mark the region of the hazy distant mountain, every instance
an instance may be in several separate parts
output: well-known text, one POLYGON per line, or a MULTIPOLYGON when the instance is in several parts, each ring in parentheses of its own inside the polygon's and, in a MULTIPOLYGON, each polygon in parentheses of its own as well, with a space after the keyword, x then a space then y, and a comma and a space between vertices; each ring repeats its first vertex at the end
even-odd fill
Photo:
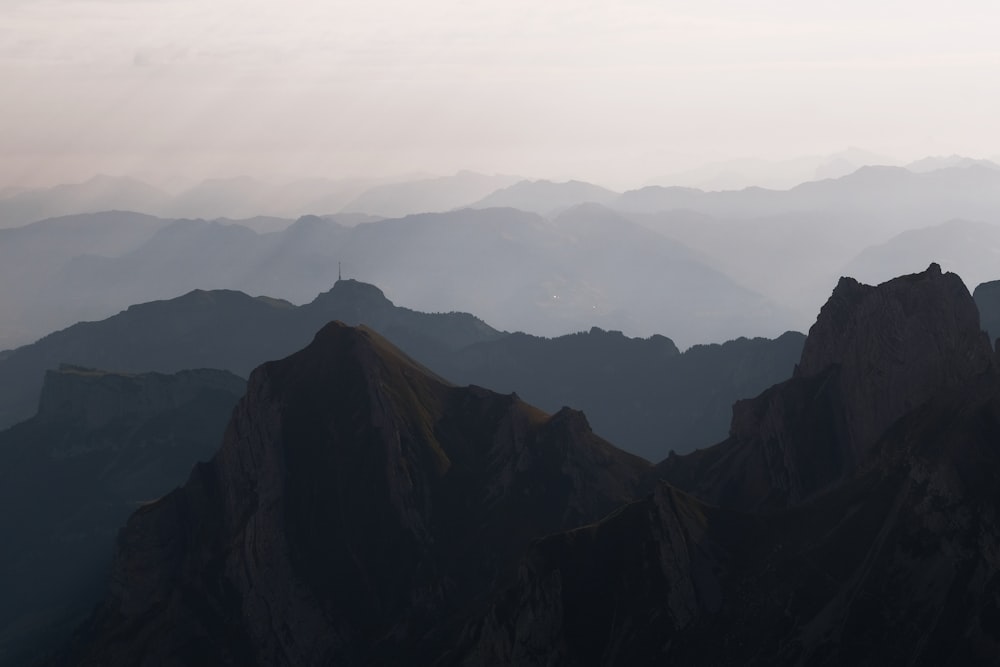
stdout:
POLYGON ((567 409, 550 416, 509 395, 449 386, 370 331, 329 324, 301 352, 256 369, 216 458, 195 469, 184 487, 133 515, 119 541, 111 591, 54 664, 103 665, 269 664, 606 665, 996 664, 996 589, 1000 579, 996 434, 1000 428, 1000 375, 971 298, 959 278, 934 266, 875 287, 842 279, 812 327, 793 378, 734 408, 732 435, 716 447, 649 467, 594 436, 583 414, 567 409))
POLYGON ((206 180, 172 198, 165 212, 169 217, 184 218, 246 218, 269 213, 271 209, 268 203, 272 193, 272 187, 248 176, 240 176, 235 178, 206 180))
POLYGON ((798 212, 818 211, 856 214, 871 216, 871 220, 890 230, 940 222, 954 217, 983 218, 1000 210, 1000 170, 976 165, 969 167, 954 167, 918 174, 901 167, 867 166, 840 178, 802 183, 788 190, 771 190, 755 188, 733 191, 694 193, 688 189, 653 186, 623 193, 611 206, 626 211, 653 213, 678 209, 691 209, 710 216, 746 219, 798 212))
POLYGON ((747 158, 711 163, 695 169, 669 174, 656 178, 650 185, 690 187, 708 191, 719 190, 738 190, 751 187, 757 187, 782 190, 791 188, 804 182, 844 176, 864 166, 896 164, 893 159, 856 148, 852 148, 834 154, 822 156, 806 156, 784 160, 768 160, 757 158, 747 158))
POLYGON ((932 171, 951 168, 962 168, 975 166, 993 169, 1000 169, 1000 165, 992 161, 984 159, 976 159, 953 154, 949 156, 929 156, 905 165, 905 168, 916 173, 924 173, 932 171))
MULTIPOLYGON (((866 167, 840 179, 806 183, 787 191, 755 189, 726 192, 706 192, 675 188, 651 188, 625 193, 613 206, 631 219, 695 249, 703 260, 745 286, 796 312, 795 328, 804 327, 814 307, 844 273, 844 267, 868 247, 881 244, 906 231, 936 225, 951 219, 1000 220, 1000 171, 979 166, 945 169, 919 174, 895 167, 866 167)), ((918 255, 892 266, 871 279, 883 279, 944 258, 937 255, 918 255)), ((961 272, 961 266, 947 265, 961 272)))
POLYGON ((934 261, 962 276, 968 285, 976 285, 1000 275, 1000 225, 983 222, 974 222, 963 220, 953 220, 939 225, 904 232, 884 243, 866 249, 844 267, 843 273, 870 283, 882 282, 893 276, 911 272, 934 261))
POLYGON ((169 198, 167 194, 149 185, 133 179, 98 175, 83 183, 59 185, 51 188, 25 191, 0 199, 0 229, 21 226, 47 218, 114 210, 123 210, 156 213, 162 210, 169 198))
POLYGON ((618 198, 618 193, 593 184, 579 181, 555 182, 544 180, 522 180, 489 195, 478 201, 469 204, 471 208, 509 207, 524 211, 547 215, 584 203, 610 204, 618 198))
POLYGON ((47 331, 65 326, 79 319, 96 314, 103 315, 98 304, 55 303, 39 296, 47 284, 74 258, 84 254, 112 256, 128 252, 142 245, 167 225, 168 221, 135 213, 107 212, 102 214, 78 215, 52 219, 13 229, 0 229, 0 348, 26 343, 47 331))
POLYGON ((468 171, 462 171, 452 176, 378 185, 367 190, 343 206, 343 212, 360 212, 383 217, 399 217, 418 213, 446 211, 470 205, 498 190, 520 181, 520 177, 503 175, 486 175, 468 171))
POLYGON ((48 272, 45 280, 26 291, 39 307, 64 318, 57 326, 108 315, 132 303, 170 297, 195 289, 231 289, 278 296, 302 304, 336 281, 339 265, 344 275, 378 283, 394 299, 428 312, 473 311, 500 328, 553 336, 597 326, 636 335, 669 334, 680 346, 725 340, 738 336, 776 336, 798 324, 788 313, 705 262, 703 256, 612 211, 593 205, 569 210, 554 220, 511 209, 472 209, 381 220, 347 228, 325 218, 304 217, 278 233, 258 234, 238 225, 192 220, 171 221, 140 246, 115 257, 80 255, 48 272), (623 258, 628 258, 629 271, 622 270, 623 258))
POLYGON ((172 375, 126 375, 69 367, 47 373, 37 415, 0 433, 0 526, 6 547, 0 553, 0 665, 13 667, 35 663, 32 658, 62 641, 105 594, 115 539, 126 518, 142 504, 156 499, 183 483, 196 461, 210 459, 217 449, 232 410, 245 388, 245 381, 228 373, 210 370, 186 371, 172 375))

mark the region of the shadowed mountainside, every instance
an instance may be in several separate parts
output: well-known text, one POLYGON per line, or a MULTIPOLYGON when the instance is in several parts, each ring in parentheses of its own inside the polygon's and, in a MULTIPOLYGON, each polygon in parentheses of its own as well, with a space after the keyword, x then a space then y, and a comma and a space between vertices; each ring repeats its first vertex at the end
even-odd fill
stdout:
POLYGON ((461 662, 466 665, 620 664, 871 665, 995 664, 1000 656, 997 592, 1000 588, 998 501, 992 481, 1000 464, 1000 378, 971 299, 957 277, 932 268, 872 288, 844 278, 812 328, 795 378, 734 409, 733 438, 711 449, 663 462, 651 481, 653 493, 595 524, 533 543, 519 570, 519 579, 469 633, 474 638, 461 662))
POLYGON ((844 278, 811 328, 795 377, 734 409, 734 436, 711 450, 669 459, 655 469, 616 451, 591 433, 582 415, 568 410, 549 417, 508 396, 447 386, 370 332, 329 324, 304 351, 256 370, 216 459, 195 469, 187 486, 133 516, 120 541, 111 593, 63 657, 66 664, 324 664, 339 659, 362 665, 404 660, 445 665, 848 664, 994 664, 999 657, 1000 533, 994 479, 1000 460, 1000 378, 971 298, 958 278, 934 267, 872 288, 844 278), (617 503, 617 509, 595 523, 586 519, 617 503))
POLYGON ((246 389, 244 380, 223 371, 207 370, 185 371, 171 375, 154 374, 124 375, 73 367, 47 372, 37 415, 0 433, 0 507, 0 531, 8 546, 0 552, 0 665, 29 665, 40 650, 65 640, 105 593, 116 532, 140 504, 154 500, 184 481, 195 463, 213 456, 236 402, 246 389))
POLYGON ((184 488, 137 512, 121 535, 109 599, 93 617, 70 662, 77 664, 234 664, 249 665, 422 662, 448 646, 449 634, 498 582, 510 577, 517 558, 533 537, 593 520, 633 496, 648 463, 619 451, 592 434, 582 414, 567 409, 550 416, 508 396, 476 388, 454 388, 415 364, 374 332, 331 323, 302 352, 255 369, 216 458, 197 467, 184 488))

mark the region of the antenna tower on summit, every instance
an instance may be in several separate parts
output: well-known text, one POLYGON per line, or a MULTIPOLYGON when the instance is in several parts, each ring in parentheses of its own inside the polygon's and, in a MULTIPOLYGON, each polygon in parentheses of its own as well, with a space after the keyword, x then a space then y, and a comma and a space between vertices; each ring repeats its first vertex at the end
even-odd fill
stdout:
POLYGON ((342 280, 341 266, 341 262, 339 260, 338 262, 338 281, 342 280))

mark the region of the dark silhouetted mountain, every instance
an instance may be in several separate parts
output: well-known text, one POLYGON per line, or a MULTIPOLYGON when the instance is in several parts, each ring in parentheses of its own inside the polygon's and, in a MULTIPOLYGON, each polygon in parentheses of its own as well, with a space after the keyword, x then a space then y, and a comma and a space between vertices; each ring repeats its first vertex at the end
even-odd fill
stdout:
POLYGON ((133 179, 98 175, 83 183, 59 185, 51 188, 25 191, 0 200, 0 229, 21 226, 48 218, 113 210, 122 210, 158 213, 170 196, 149 185, 133 179))
POLYGON ((794 378, 734 408, 733 436, 713 449, 671 458, 653 470, 592 435, 582 414, 566 409, 550 417, 510 396, 448 386, 369 331, 330 324, 301 352, 255 370, 216 458, 195 468, 185 487, 135 513, 120 538, 109 595, 65 651, 59 664, 224 664, 653 665, 868 665, 995 664, 1000 657, 997 593, 1000 589, 1000 530, 995 478, 1000 461, 1000 378, 971 298, 958 278, 933 267, 874 287, 843 279, 811 328, 794 378))
POLYGON ((962 220, 952 220, 935 226, 906 231, 879 245, 867 248, 845 266, 843 273, 873 284, 920 269, 934 261, 962 276, 968 284, 974 285, 996 277, 1000 264, 1000 225, 962 220))
POLYGON ((730 439, 685 458, 670 458, 659 467, 664 478, 713 504, 738 508, 781 507, 807 499, 852 475, 868 459, 872 447, 892 424, 935 396, 957 390, 991 365, 992 347, 980 328, 978 309, 959 277, 932 264, 925 272, 897 278, 874 288, 851 279, 843 277, 810 330, 794 378, 734 406, 730 439))
POLYGON ((497 191, 469 205, 474 208, 497 208, 507 207, 543 215, 552 214, 585 203, 610 204, 620 197, 618 193, 593 184, 579 181, 554 182, 546 180, 524 180, 497 191))
POLYGON ((109 597, 79 636, 69 664, 160 664, 197 665, 424 664, 451 647, 455 632, 499 582, 512 578, 518 557, 535 537, 591 521, 631 498, 648 464, 611 447, 591 432, 583 415, 568 409, 550 416, 521 402, 516 395, 500 395, 482 389, 452 387, 412 361, 372 331, 331 323, 303 351, 255 370, 214 460, 196 467, 185 487, 136 512, 121 535, 109 597))
POLYGON ((979 284, 972 293, 980 314, 981 324, 983 329, 994 343, 1000 336, 1000 281, 995 280, 979 284))
POLYGON ((734 409, 733 438, 714 449, 668 460, 656 472, 695 490, 691 496, 659 478, 650 496, 628 505, 598 523, 542 539, 531 546, 519 569, 518 582, 498 597, 488 615, 467 627, 459 665, 582 665, 710 664, 715 665, 871 665, 996 664, 1000 657, 996 594, 1000 586, 998 504, 994 480, 1000 461, 1000 381, 969 296, 960 280, 934 267, 872 288, 844 278, 810 332, 795 378, 734 409))
POLYGON ((23 665, 65 639, 105 593, 117 531, 140 504, 154 500, 185 481, 196 461, 209 459, 217 449, 226 424, 246 385, 242 379, 223 371, 201 370, 167 374, 124 375, 71 367, 48 372, 36 416, 0 433, 0 506, 0 531, 6 544, 0 555, 0 665, 23 665))
POLYGON ((421 362, 458 384, 474 384, 505 392, 519 391, 527 400, 553 412, 566 404, 587 411, 597 431, 631 452, 656 461, 672 450, 681 453, 719 441, 727 433, 731 404, 788 377, 800 355, 803 335, 789 332, 775 340, 742 338, 719 345, 696 345, 680 355, 674 343, 661 335, 642 340, 599 329, 552 339, 497 332, 478 319, 463 313, 426 314, 395 306, 376 286, 344 279, 305 306, 228 291, 195 291, 174 300, 137 305, 105 321, 78 324, 11 352, 10 359, 0 359, 0 425, 9 425, 32 414, 43 371, 64 362, 131 371, 156 370, 164 373, 191 367, 215 367, 246 375, 256 364, 286 355, 306 343, 314 331, 332 319, 371 326, 421 362))
POLYGON ((499 190, 521 180, 517 176, 488 175, 467 171, 462 171, 452 176, 378 185, 367 190, 343 206, 342 210, 346 212, 360 212, 383 217, 397 217, 426 212, 442 212, 470 205, 499 190))

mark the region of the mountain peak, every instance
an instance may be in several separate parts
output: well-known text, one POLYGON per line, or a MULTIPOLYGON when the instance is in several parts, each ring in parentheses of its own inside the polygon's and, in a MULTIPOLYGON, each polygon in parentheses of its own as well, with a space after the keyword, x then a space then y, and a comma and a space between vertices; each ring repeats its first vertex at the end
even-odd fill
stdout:
POLYGON ((854 453, 859 457, 891 423, 935 394, 957 387, 990 366, 992 350, 987 336, 981 331, 977 307, 961 279, 953 273, 943 273, 939 265, 933 262, 924 272, 899 277, 874 287, 862 284, 850 278, 842 278, 809 332, 796 373, 799 378, 816 377, 835 368, 851 426, 854 453))

